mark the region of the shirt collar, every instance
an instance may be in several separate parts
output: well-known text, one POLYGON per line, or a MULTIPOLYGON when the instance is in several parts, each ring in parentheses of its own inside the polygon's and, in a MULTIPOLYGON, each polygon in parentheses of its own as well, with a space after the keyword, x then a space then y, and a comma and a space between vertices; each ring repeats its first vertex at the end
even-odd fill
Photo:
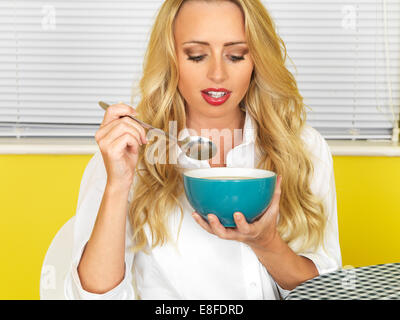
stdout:
MULTIPOLYGON (((243 141, 239 146, 247 145, 255 142, 256 131, 257 125, 254 120, 249 113, 246 106, 241 109, 245 111, 245 119, 243 131, 243 141)), ((187 163, 194 165, 198 167, 205 167, 209 166, 208 164, 208 160, 196 160, 187 156, 178 145, 177 148, 177 154, 178 164, 183 165, 187 163)), ((181 131, 178 137, 180 141, 189 136, 189 131, 185 126, 181 131)))

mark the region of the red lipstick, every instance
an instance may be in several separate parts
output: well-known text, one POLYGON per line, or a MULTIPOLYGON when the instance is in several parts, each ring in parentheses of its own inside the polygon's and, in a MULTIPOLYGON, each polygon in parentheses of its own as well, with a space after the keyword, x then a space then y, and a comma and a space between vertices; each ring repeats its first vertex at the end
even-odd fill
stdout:
POLYGON ((214 106, 217 106, 222 104, 228 100, 230 96, 231 93, 232 92, 224 88, 208 88, 203 90, 202 89, 201 93, 206 102, 214 106), (224 94, 225 95, 212 96, 212 92, 223 92, 224 94))

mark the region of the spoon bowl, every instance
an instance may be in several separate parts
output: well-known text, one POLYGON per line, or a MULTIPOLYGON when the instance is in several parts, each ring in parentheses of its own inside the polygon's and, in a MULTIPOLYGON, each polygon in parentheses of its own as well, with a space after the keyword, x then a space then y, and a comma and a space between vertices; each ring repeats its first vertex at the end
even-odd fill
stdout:
MULTIPOLYGON (((189 136, 182 140, 178 140, 176 137, 171 135, 163 130, 154 127, 138 119, 131 115, 126 115, 126 117, 129 117, 140 124, 143 128, 150 130, 155 130, 160 133, 177 143, 177 144, 187 156, 196 160, 208 160, 212 158, 216 155, 217 151, 216 145, 209 139, 204 137, 198 136, 189 136)), ((105 111, 110 105, 100 100, 98 103, 105 111)))

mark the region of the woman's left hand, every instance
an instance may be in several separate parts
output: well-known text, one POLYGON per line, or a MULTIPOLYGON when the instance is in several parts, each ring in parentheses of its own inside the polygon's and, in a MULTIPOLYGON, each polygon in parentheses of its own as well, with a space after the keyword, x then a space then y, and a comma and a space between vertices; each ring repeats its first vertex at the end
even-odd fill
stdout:
POLYGON ((210 233, 215 235, 222 239, 239 241, 251 246, 267 248, 272 241, 277 235, 276 223, 279 212, 279 207, 281 191, 281 176, 278 176, 276 186, 272 200, 269 206, 259 219, 249 224, 242 213, 238 212, 234 212, 234 218, 237 228, 225 228, 220 222, 217 216, 213 214, 207 214, 208 224, 196 211, 192 214, 196 222, 204 229, 210 233))

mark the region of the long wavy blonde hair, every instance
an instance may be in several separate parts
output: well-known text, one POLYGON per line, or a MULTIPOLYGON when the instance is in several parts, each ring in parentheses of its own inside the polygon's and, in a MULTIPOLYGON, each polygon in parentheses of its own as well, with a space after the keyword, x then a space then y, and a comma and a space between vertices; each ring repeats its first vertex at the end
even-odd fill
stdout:
MULTIPOLYGON (((258 0, 166 0, 160 8, 151 31, 150 37, 143 64, 143 75, 139 82, 139 87, 141 99, 136 108, 140 119, 154 126, 168 131, 169 121, 176 121, 179 133, 186 125, 185 102, 178 89, 179 72, 173 33, 174 21, 183 3, 187 1, 229 1, 235 3, 241 10, 244 17, 246 38, 254 64, 254 69, 248 91, 242 101, 257 124, 256 151, 260 160, 255 167, 273 171, 282 176, 280 210, 280 215, 277 227, 281 236, 289 245, 296 240, 302 241, 298 251, 318 246, 322 241, 326 221, 322 202, 313 195, 310 188, 310 182, 313 172, 312 162, 301 137, 306 118, 305 107, 294 77, 284 65, 287 58, 286 46, 275 30, 275 25, 263 4, 258 0)), ((165 163, 147 163, 145 154, 153 143, 149 143, 140 150, 135 182, 132 186, 133 197, 129 210, 129 217, 133 233, 134 251, 145 250, 148 243, 144 227, 148 224, 152 239, 151 248, 162 245, 172 239, 168 229, 168 216, 179 206, 183 218, 183 208, 178 198, 184 193, 181 171, 167 152, 165 163)))

